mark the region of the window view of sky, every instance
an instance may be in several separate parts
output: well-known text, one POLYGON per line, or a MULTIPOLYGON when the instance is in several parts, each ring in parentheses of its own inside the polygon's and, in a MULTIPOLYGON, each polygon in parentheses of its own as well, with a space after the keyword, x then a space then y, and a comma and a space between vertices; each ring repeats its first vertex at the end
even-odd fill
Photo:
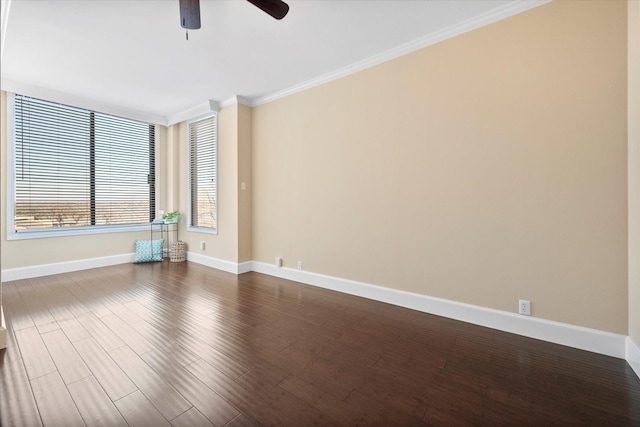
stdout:
POLYGON ((15 229, 20 229, 142 223, 150 222, 151 205, 149 176, 153 157, 153 127, 148 124, 50 102, 16 95, 15 104, 15 229))

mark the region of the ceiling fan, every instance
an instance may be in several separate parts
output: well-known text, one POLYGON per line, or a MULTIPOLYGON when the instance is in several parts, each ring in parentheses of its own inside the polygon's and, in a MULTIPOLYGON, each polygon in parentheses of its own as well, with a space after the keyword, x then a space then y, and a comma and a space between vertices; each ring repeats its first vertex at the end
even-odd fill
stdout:
MULTIPOLYGON (((199 0, 179 0, 181 27, 187 29, 199 29, 201 26, 199 0)), ((289 7, 283 0, 246 0, 276 19, 280 20, 288 13, 289 7)))

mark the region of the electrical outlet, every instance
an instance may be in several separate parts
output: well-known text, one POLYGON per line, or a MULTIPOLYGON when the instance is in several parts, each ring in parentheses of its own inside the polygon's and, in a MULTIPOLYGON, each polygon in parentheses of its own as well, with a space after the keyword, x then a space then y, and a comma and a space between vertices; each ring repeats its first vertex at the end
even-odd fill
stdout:
POLYGON ((519 314, 526 315, 528 316, 531 315, 531 302, 527 300, 519 300, 519 314))
POLYGON ((298 261, 297 265, 297 269, 300 270, 302 270, 302 261, 298 261))
POLYGON ((275 266, 278 267, 282 267, 282 258, 280 257, 276 257, 275 260, 275 266))
POLYGON ((200 248, 201 250, 205 250, 205 241, 201 241, 200 244, 200 248))

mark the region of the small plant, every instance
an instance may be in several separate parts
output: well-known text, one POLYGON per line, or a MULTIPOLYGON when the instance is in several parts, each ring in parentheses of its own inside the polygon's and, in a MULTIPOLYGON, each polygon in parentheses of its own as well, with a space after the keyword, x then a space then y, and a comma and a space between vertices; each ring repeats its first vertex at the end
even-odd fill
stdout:
POLYGON ((163 218, 166 224, 167 223, 174 223, 178 222, 178 217, 179 219, 180 214, 177 210, 172 212, 164 213, 163 218))

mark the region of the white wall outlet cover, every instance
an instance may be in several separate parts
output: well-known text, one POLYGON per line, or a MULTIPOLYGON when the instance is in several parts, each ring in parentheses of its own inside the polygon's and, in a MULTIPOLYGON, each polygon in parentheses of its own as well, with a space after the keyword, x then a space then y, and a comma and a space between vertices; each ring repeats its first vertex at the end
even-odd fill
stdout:
POLYGON ((282 267, 282 258, 280 257, 276 257, 275 259, 275 263, 276 267, 282 267))
POLYGON ((531 302, 527 300, 519 300, 519 306, 518 310, 519 314, 526 315, 531 315, 531 302))

